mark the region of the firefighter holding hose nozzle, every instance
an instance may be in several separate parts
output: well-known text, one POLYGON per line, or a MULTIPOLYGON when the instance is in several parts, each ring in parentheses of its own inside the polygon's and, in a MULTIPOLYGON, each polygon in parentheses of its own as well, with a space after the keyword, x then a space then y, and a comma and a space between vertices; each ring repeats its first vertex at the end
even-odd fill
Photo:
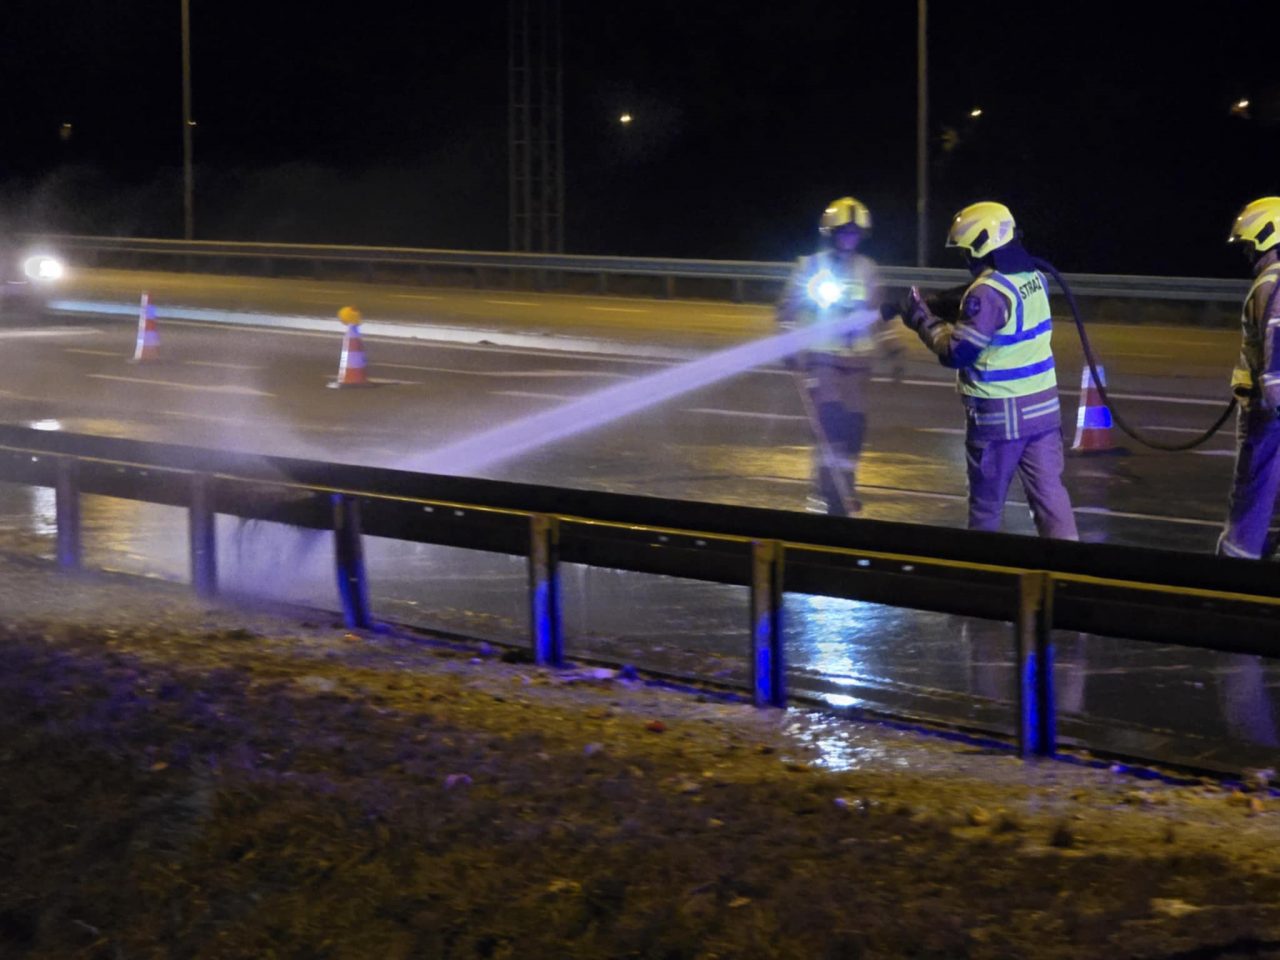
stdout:
MULTIPOLYGON (((856 479, 867 426, 867 399, 876 353, 883 353, 891 361, 895 377, 901 377, 901 347, 891 325, 879 319, 823 338, 795 358, 791 368, 798 373, 800 392, 815 435, 812 475, 815 495, 809 498, 810 510, 846 517, 861 511, 856 479)), ((785 329, 814 325, 836 327, 853 314, 878 307, 882 297, 875 262, 857 250, 871 230, 871 215, 864 203, 848 195, 831 202, 822 213, 818 229, 824 246, 815 254, 801 258, 790 275, 777 309, 777 322, 785 329)))
POLYGON ((969 529, 999 531, 1008 489, 1016 473, 1021 480, 1039 535, 1076 541, 1079 533, 1062 477, 1064 458, 1047 283, 1020 242, 1011 211, 1001 203, 980 202, 965 207, 953 218, 946 244, 962 251, 973 280, 964 292, 952 321, 939 317, 914 286, 901 310, 903 320, 946 367, 955 369, 966 416, 965 442, 969 492, 969 529))

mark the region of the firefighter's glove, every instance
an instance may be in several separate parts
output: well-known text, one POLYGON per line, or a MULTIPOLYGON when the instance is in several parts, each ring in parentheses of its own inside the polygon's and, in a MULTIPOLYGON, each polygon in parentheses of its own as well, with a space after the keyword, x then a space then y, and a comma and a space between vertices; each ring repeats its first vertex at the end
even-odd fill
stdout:
POLYGON ((904 324, 911 329, 918 332, 921 326, 930 326, 933 318, 917 287, 912 286, 902 309, 902 316, 904 324))

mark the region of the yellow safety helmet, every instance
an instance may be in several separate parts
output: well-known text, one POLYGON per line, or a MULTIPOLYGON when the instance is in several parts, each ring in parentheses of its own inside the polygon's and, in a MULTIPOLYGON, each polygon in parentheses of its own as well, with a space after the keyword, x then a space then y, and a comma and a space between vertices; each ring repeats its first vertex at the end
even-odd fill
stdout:
POLYGON ((1254 200, 1244 207, 1235 220, 1228 238, 1228 243, 1249 243, 1257 253, 1265 252, 1280 243, 1280 197, 1269 196, 1254 200))
POLYGON ((870 232, 872 224, 870 212, 865 204, 853 197, 847 196, 832 201, 825 209, 820 219, 820 234, 826 238, 835 230, 848 225, 853 224, 865 232, 870 232))
POLYGON ((1015 222, 1011 212, 1004 204, 988 201, 982 201, 967 206, 957 213, 953 219, 948 233, 946 246, 962 248, 976 258, 980 258, 1012 241, 1015 236, 1015 222))

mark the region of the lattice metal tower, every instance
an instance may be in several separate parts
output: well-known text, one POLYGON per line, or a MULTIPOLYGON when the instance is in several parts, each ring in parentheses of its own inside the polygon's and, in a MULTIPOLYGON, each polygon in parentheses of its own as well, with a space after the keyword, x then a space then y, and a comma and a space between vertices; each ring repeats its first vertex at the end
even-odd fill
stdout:
POLYGON ((564 195, 561 0, 509 0, 509 246, 512 251, 539 252, 564 252, 564 195))

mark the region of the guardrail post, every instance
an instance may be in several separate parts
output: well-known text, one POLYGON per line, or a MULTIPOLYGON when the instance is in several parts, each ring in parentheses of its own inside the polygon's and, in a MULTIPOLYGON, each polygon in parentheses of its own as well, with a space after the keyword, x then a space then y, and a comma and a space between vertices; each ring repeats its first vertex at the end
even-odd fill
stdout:
POLYGON ((744 299, 744 282, 742 278, 735 278, 732 282, 732 302, 737 303, 742 303, 744 299))
POLYGON ((675 277, 672 275, 668 275, 663 278, 663 297, 666 299, 673 299, 675 295, 675 277))
POLYGON ((787 702, 783 640, 783 547, 780 541, 753 541, 752 552, 751 602, 751 647, 753 700, 756 706, 785 707, 787 702))
POLYGON ((368 628, 373 624, 369 612, 366 577, 360 528, 358 501, 353 497, 341 494, 332 494, 331 501, 333 506, 336 568, 339 593, 341 598, 346 625, 351 628, 368 628))
POLYGON ((81 569, 82 561, 81 510, 79 483, 79 461, 68 456, 57 459, 55 497, 57 563, 62 569, 73 570, 81 569))
POLYGON ((599 295, 604 295, 607 293, 608 285, 608 274, 602 271, 597 276, 596 288, 599 295))
POLYGON ((215 514, 213 509, 212 478, 206 474, 193 474, 191 486, 191 498, 188 513, 189 525, 190 571, 192 586, 198 596, 205 598, 214 597, 217 593, 216 528, 215 514))
POLYGON ((530 517, 529 594, 531 622, 531 638, 534 660, 539 665, 558 667, 564 663, 563 630, 558 566, 559 558, 559 519, 550 515, 536 514, 530 517))
POLYGON ((1052 608, 1053 578, 1046 572, 1028 572, 1019 576, 1019 598, 1015 634, 1019 721, 1018 728, 1018 746, 1021 757, 1053 756, 1056 748, 1056 708, 1053 684, 1052 608))

